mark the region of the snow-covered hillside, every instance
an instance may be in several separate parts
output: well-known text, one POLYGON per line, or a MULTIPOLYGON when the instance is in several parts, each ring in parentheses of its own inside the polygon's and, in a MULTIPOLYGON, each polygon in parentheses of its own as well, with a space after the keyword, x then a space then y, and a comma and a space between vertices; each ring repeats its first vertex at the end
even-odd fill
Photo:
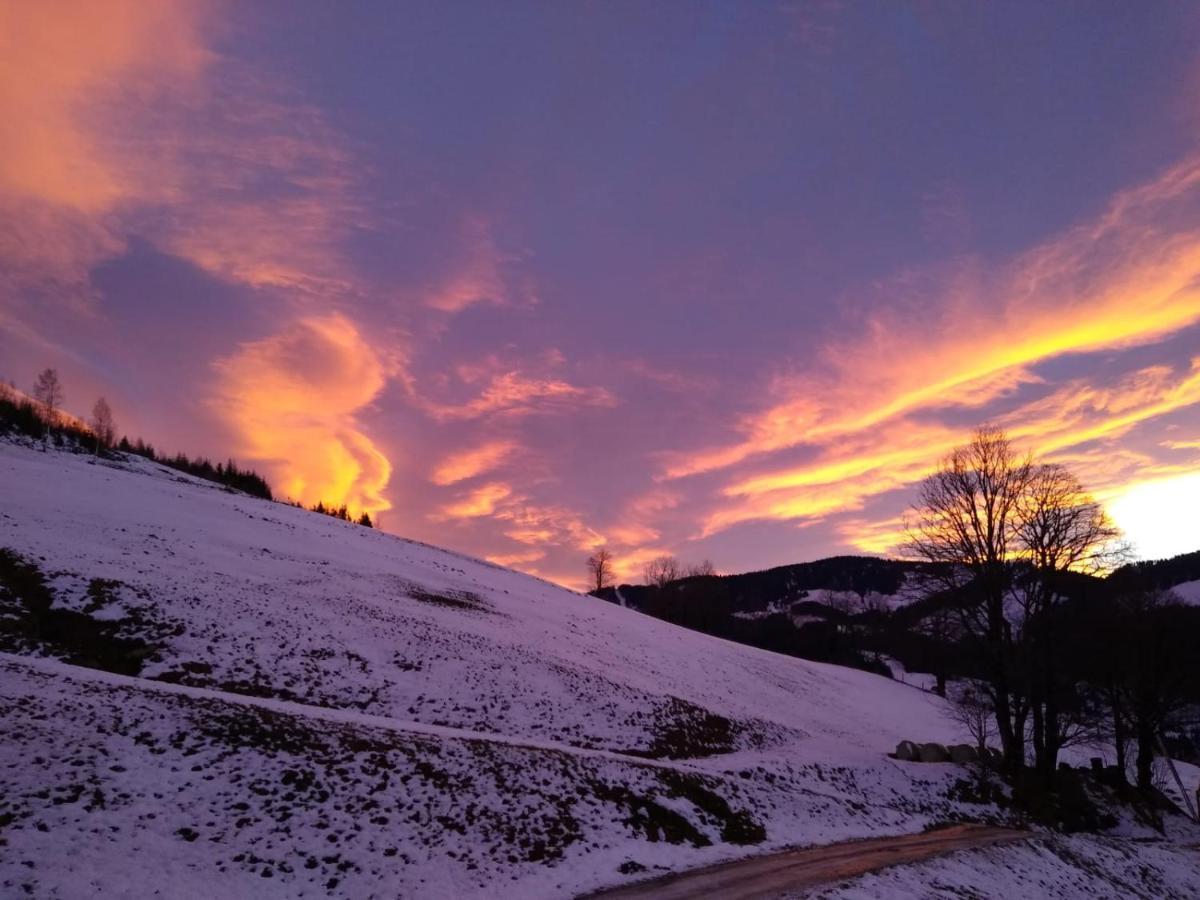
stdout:
POLYGON ((899 739, 961 740, 932 695, 872 674, 785 657, 705 636, 482 562, 291 507, 247 497, 136 458, 110 461, 0 442, 0 548, 9 583, 0 688, 0 894, 77 897, 107 894, 190 896, 558 896, 785 845, 912 831, 949 818, 993 816, 996 810, 949 799, 964 771, 953 765, 901 764, 885 757, 899 739), (15 583, 33 597, 39 571, 53 596, 53 611, 13 595, 15 583))
POLYGON ((1200 605, 1200 581, 1190 581, 1170 587, 1171 592, 1180 599, 1185 602, 1194 605, 1200 605))

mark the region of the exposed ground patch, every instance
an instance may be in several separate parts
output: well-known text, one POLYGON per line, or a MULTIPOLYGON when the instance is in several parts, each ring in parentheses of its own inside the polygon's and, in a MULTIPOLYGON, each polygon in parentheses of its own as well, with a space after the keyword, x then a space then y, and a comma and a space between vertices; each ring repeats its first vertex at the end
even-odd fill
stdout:
POLYGON ((89 583, 80 610, 64 606, 48 584, 46 577, 36 563, 8 549, 0 548, 0 649, 9 652, 41 652, 74 664, 127 675, 139 674, 145 663, 156 655, 168 638, 182 632, 180 626, 162 621, 153 615, 148 606, 140 604, 121 604, 117 595, 122 583, 114 580, 92 579, 89 583), (117 615, 100 616, 111 611, 118 606, 117 615))
POLYGON ((434 592, 416 585, 407 588, 407 595, 420 602, 451 609, 455 609, 464 611, 489 613, 493 611, 488 603, 474 592, 462 590, 447 590, 440 592, 434 592))

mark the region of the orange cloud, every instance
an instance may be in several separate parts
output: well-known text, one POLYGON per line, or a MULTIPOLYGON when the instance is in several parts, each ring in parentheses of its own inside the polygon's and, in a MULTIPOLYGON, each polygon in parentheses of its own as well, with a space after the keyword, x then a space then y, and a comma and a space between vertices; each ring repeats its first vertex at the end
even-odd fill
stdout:
MULTIPOLYGON (((750 520, 818 520, 838 513, 862 509, 873 497, 914 484, 930 472, 942 456, 969 437, 969 429, 916 419, 896 418, 873 429, 826 441, 813 461, 741 479, 723 488, 722 495, 731 499, 717 504, 703 522, 702 537, 750 520)), ((1200 403, 1200 359, 1183 372, 1161 365, 1128 373, 1105 387, 1080 379, 1064 383, 1041 398, 1021 405, 996 420, 1020 447, 1055 460, 1070 463, 1096 492, 1149 474, 1164 475, 1162 468, 1146 455, 1109 447, 1087 454, 1071 448, 1120 437, 1141 423, 1200 403)))
POLYGON ((546 506, 523 503, 516 503, 496 513, 496 518, 512 524, 504 533, 510 538, 520 543, 533 545, 547 543, 570 546, 577 550, 588 550, 605 542, 604 535, 587 525, 578 513, 560 506, 546 506))
POLYGON ((0 305, 13 310, 36 289, 48 288, 34 303, 51 296, 80 313, 88 311, 88 271, 99 262, 123 252, 127 237, 114 219, 133 205, 169 199, 173 186, 168 167, 158 158, 146 158, 125 137, 140 112, 169 98, 189 97, 213 60, 204 43, 208 17, 202 4, 161 0, 116 0, 102 5, 81 0, 66 0, 56 4, 10 2, 0 6, 0 135, 0 305))
POLYGON ((482 486, 465 494, 456 502, 443 507, 435 517, 441 519, 462 520, 490 517, 504 524, 503 534, 512 541, 528 546, 569 546, 577 550, 587 550, 605 542, 603 535, 587 525, 579 514, 562 506, 536 504, 517 492, 509 484, 494 482, 482 486))
POLYGON ((682 498, 677 491, 656 488, 635 497, 625 504, 616 524, 605 530, 609 540, 618 547, 630 548, 649 544, 658 541, 661 536, 660 520, 662 516, 678 506, 682 498))
POLYGON ((661 556, 670 555, 670 550, 664 547, 641 547, 615 554, 613 564, 617 579, 623 581, 636 582, 642 580, 646 564, 661 556))
POLYGON ((831 440, 811 463, 789 467, 738 481, 724 488, 721 494, 729 499, 719 502, 703 521, 701 536, 707 536, 747 521, 768 519, 813 521, 841 512, 862 509, 871 498, 913 483, 928 473, 941 457, 967 436, 967 430, 927 422, 900 420, 882 428, 831 440))
POLYGON ((840 537, 860 552, 884 556, 892 556, 899 555, 900 549, 907 539, 907 533, 903 517, 895 517, 877 521, 862 519, 853 519, 837 523, 837 531, 840 537))
POLYGON ((497 482, 484 485, 471 491, 458 501, 443 507, 437 517, 445 519, 466 519, 490 516, 496 513, 498 504, 512 496, 512 486, 497 482))
POLYGON ((616 405, 616 398, 606 389, 598 387, 579 387, 558 379, 529 378, 516 371, 509 371, 492 377, 487 387, 475 398, 461 405, 442 405, 424 398, 417 401, 433 418, 440 421, 463 420, 495 415, 514 417, 537 413, 561 411, 590 406, 609 407, 616 405))
POLYGON ((56 4, 10 3, 0 7, 0 34, 8 38, 0 55, 0 118, 14 126, 0 130, 0 271, 7 287, 48 288, 55 300, 88 312, 88 272, 104 260, 123 253, 132 234, 219 277, 260 288, 287 288, 289 301, 314 293, 325 297, 361 289, 339 250, 340 241, 366 218, 355 198, 358 167, 316 110, 297 102, 249 67, 212 51, 210 41, 219 26, 216 3, 161 0, 114 0, 102 4, 68 0, 56 4))
POLYGON ((504 270, 506 265, 519 260, 519 256, 503 252, 496 242, 491 225, 483 216, 467 216, 461 227, 463 254, 457 268, 439 284, 427 291, 422 299, 425 305, 444 312, 456 313, 473 305, 486 303, 497 305, 516 303, 531 305, 536 303, 536 297, 522 284, 513 285, 504 270))
POLYGON ((744 439, 728 446, 677 457, 666 473, 671 479, 724 468, 758 455, 856 432, 923 410, 951 407, 976 407, 1021 385, 1030 366, 1065 355, 1119 349, 1154 342, 1200 321, 1200 226, 1194 221, 1193 208, 1200 192, 1200 159, 1188 160, 1143 187, 1118 194, 1101 216, 1020 257, 994 277, 970 268, 923 280, 907 275, 889 285, 885 305, 863 323, 862 336, 825 348, 825 373, 781 382, 782 401, 743 422, 744 439))
POLYGON ((486 558, 495 564, 506 567, 518 567, 539 561, 545 557, 545 552, 538 550, 529 551, 506 554, 489 554, 486 558))
MULTIPOLYGON (((1200 224, 1192 213, 1200 194, 1200 157, 1176 167, 1141 188, 1117 195, 1102 216, 1028 253, 995 274, 970 265, 930 277, 906 273, 881 290, 880 310, 866 318, 859 337, 827 345, 821 372, 777 379, 772 391, 780 400, 741 422, 742 439, 728 445, 674 456, 664 472, 667 480, 737 467, 703 521, 702 536, 754 519, 815 521, 843 511, 863 509, 874 497, 918 482, 947 450, 967 437, 969 428, 937 423, 947 410, 969 411, 1002 424, 1019 444, 1039 454, 1079 454, 1078 447, 1117 439, 1148 421, 1200 403, 1200 361, 1185 371, 1162 365, 1127 372, 1106 385, 1077 379, 1047 389, 1039 399, 1013 403, 1046 383, 1032 367, 1061 356, 1116 351, 1157 341, 1200 322, 1200 224), (800 446, 809 461, 744 473, 753 458, 773 456, 800 446), (998 404, 1012 408, 1000 416, 987 411, 998 404)), ((891 540, 886 524, 859 518, 844 533, 856 546, 882 548, 891 540)), ((1162 468, 1123 456, 1122 477, 1136 478, 1162 468)), ((1095 490, 1111 484, 1096 468, 1095 490)))
POLYGON ((431 474, 430 479, 436 485, 447 486, 476 476, 494 468, 516 450, 516 444, 511 441, 492 441, 475 448, 451 455, 441 462, 431 474))
POLYGON ((1200 358, 1193 360, 1189 370, 1181 374, 1166 366, 1151 367, 1130 373, 1110 387, 1096 387, 1083 380, 1072 381, 1038 402, 1029 404, 1001 420, 1015 438, 1027 441, 1038 453, 1049 454, 1087 442, 1121 435, 1142 422, 1200 403, 1200 358))
POLYGON ((0 131, 0 191, 91 214, 107 212, 119 203, 161 188, 144 179, 109 131, 111 115, 124 116, 127 86, 135 83, 143 103, 193 84, 213 59, 202 37, 206 9, 202 4, 161 0, 114 0, 101 4, 80 0, 66 0, 53 4, 11 2, 0 8, 0 31, 6 38, 0 57, 0 115, 9 126, 0 131))
POLYGON ((661 537, 661 533, 658 529, 645 524, 632 523, 628 524, 620 524, 607 529, 607 535, 613 542, 619 545, 640 545, 656 541, 661 537))
POLYGON ((237 438, 236 453, 266 467, 276 491, 306 504, 322 501, 374 513, 392 508, 382 494, 392 473, 389 460, 361 429, 355 416, 378 396, 387 379, 384 365, 350 320, 337 314, 303 318, 276 336, 242 344, 234 354, 213 364, 219 381, 210 405, 233 427, 237 438))
MULTIPOLYGON (((31 344, 48 343, 32 324, 39 305, 51 302, 76 315, 102 315, 91 300, 90 272, 97 264, 123 253, 132 234, 223 279, 274 291, 293 309, 314 295, 325 300, 364 292, 338 250, 346 230, 364 224, 365 216, 355 199, 357 166, 318 112, 295 100, 250 67, 215 53, 210 44, 225 6, 190 0, 65 0, 55 4, 11 3, 0 5, 0 119, 10 124, 0 136, 0 322, 31 344)), ((298 323, 271 339, 246 345, 218 364, 217 407, 239 434, 239 453, 267 465, 279 490, 303 501, 343 502, 374 512, 388 508, 380 493, 391 470, 387 460, 354 423, 354 413, 382 389, 383 367, 347 319, 303 314, 298 323), (328 382, 311 379, 294 353, 299 346, 318 352, 316 369, 328 382)))

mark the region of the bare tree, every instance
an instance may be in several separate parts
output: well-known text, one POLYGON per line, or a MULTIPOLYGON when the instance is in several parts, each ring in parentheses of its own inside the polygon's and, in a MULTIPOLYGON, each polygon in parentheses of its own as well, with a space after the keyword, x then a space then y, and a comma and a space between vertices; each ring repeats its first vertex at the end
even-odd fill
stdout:
POLYGON ((668 555, 662 555, 647 563, 644 570, 644 578, 646 583, 661 589, 671 582, 678 580, 681 576, 681 569, 678 561, 675 557, 668 555))
POLYGON ((587 560, 586 564, 589 575, 589 581, 592 585, 594 591, 599 591, 606 587, 611 586, 614 580, 612 554, 606 547, 598 547, 587 560))
POLYGON ((1024 727, 1028 712, 1014 686, 1012 629, 1005 613, 1011 585, 1011 567, 1018 549, 1018 506, 1030 480, 1033 467, 1031 459, 1018 457, 1002 430, 990 427, 979 428, 969 443, 954 450, 922 484, 914 518, 908 526, 907 554, 930 564, 924 571, 928 595, 943 593, 955 598, 955 609, 964 632, 977 646, 988 675, 987 685, 1007 766, 1014 771, 1024 764, 1024 727))
POLYGON ((1092 739, 1098 723, 1089 699, 1063 671, 1063 647, 1074 639, 1067 621, 1056 611, 1063 598, 1062 579, 1066 572, 1107 572, 1128 559, 1129 552, 1120 532, 1099 503, 1087 493, 1077 478, 1061 465, 1036 465, 1017 503, 1015 530, 1023 564, 1017 574, 1015 595, 1020 611, 1022 678, 1028 693, 1032 720, 1032 741, 1037 771, 1048 780, 1054 775, 1059 751, 1071 743, 1092 739))
POLYGON ((716 575, 716 569, 712 562, 708 559, 704 559, 698 563, 690 564, 686 569, 684 573, 685 577, 693 577, 712 576, 716 575))
POLYGON ((33 386, 32 397, 42 406, 43 412, 48 422, 53 422, 57 417, 57 412, 66 398, 56 369, 52 368, 46 368, 38 376, 33 386))
POLYGON ((101 449, 106 449, 112 447, 115 441, 116 428, 111 408, 104 397, 100 397, 94 405, 90 424, 96 441, 97 452, 101 449))
POLYGON ((1075 475, 1059 464, 1043 464, 1034 468, 1023 493, 1019 496, 1015 530, 1022 553, 1034 570, 1044 572, 1074 571, 1095 574, 1106 572, 1129 560, 1130 552, 1120 532, 1100 504, 1088 493, 1075 475))
POLYGON ((986 758, 986 748, 989 741, 996 733, 994 711, 987 691, 972 683, 968 682, 956 691, 952 692, 945 710, 946 717, 968 735, 979 752, 981 759, 986 758))
POLYGON ((1026 724, 1032 719, 1030 732, 1037 772, 1049 780, 1054 774, 1062 747, 1094 738, 1098 724, 1093 692, 1084 691, 1065 671, 1074 640, 1072 618, 1061 611, 1071 573, 1102 574, 1125 560, 1129 554, 1118 529, 1072 473, 1061 465, 1039 464, 1016 455, 1002 431, 982 427, 969 444, 955 450, 923 484, 914 524, 910 526, 908 552, 927 563, 928 595, 940 594, 954 611, 962 634, 977 647, 988 677, 986 683, 1007 765, 1013 771, 1025 765, 1026 724))

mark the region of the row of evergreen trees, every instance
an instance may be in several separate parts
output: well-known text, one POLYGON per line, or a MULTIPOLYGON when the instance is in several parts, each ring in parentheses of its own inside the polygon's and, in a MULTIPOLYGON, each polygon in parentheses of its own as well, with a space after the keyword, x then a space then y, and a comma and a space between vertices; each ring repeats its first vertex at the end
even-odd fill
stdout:
MULTIPOLYGON (((95 404, 92 420, 87 424, 62 412, 61 408, 65 395, 57 371, 49 367, 38 374, 31 396, 24 395, 13 386, 0 382, 0 433, 23 435, 36 440, 49 441, 60 447, 72 446, 105 455, 115 451, 137 455, 193 476, 216 483, 268 500, 274 499, 267 480, 251 469, 239 467, 233 459, 215 463, 204 457, 190 458, 185 453, 163 454, 140 438, 131 441, 127 436, 116 440, 116 428, 108 402, 102 397, 95 404)), ((351 516, 345 504, 337 507, 320 502, 311 507, 312 511, 368 527, 375 527, 369 515, 365 511, 356 519, 351 516)))
POLYGON ((45 390, 35 390, 40 396, 36 399, 24 396, 8 385, 0 385, 0 432, 18 434, 38 440, 50 440, 58 446, 72 445, 106 455, 114 450, 137 455, 200 478, 227 486, 264 499, 274 499, 267 481, 251 469, 238 467, 232 459, 214 465, 209 459, 201 457, 193 459, 182 453, 168 455, 157 452, 153 446, 139 438, 132 441, 126 436, 115 442, 115 426, 107 402, 102 398, 96 404, 95 422, 86 425, 57 408, 63 395, 55 373, 51 368, 38 377, 38 389, 49 383, 55 384, 48 403, 45 390))
POLYGON ((274 499, 267 481, 253 470, 241 468, 231 459, 224 463, 213 464, 209 459, 202 457, 191 459, 186 454, 178 453, 172 456, 157 453, 154 447, 140 439, 131 442, 123 436, 114 448, 122 452, 135 454, 196 477, 224 485, 264 499, 274 499))
POLYGON ((327 505, 321 501, 308 509, 314 512, 322 514, 348 522, 352 522, 370 528, 375 526, 366 510, 356 519, 351 516, 347 506, 343 504, 339 506, 327 505))

